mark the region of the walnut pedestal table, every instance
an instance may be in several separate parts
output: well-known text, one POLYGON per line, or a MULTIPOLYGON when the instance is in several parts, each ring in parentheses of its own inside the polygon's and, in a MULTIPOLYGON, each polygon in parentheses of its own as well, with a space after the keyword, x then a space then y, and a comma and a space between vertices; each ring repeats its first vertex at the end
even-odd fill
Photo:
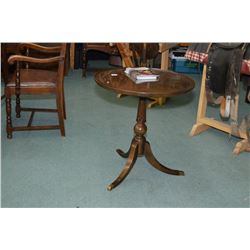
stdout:
POLYGON ((117 153, 122 157, 127 159, 127 161, 119 176, 108 186, 108 190, 111 190, 120 184, 124 180, 131 170, 135 163, 138 156, 145 156, 148 162, 157 169, 165 173, 173 175, 184 175, 184 171, 175 170, 168 168, 157 161, 153 154, 149 143, 144 136, 147 130, 146 124, 146 102, 148 98, 169 97, 179 95, 191 91, 195 85, 193 80, 187 76, 168 71, 155 70, 155 73, 160 74, 160 79, 156 82, 148 82, 136 84, 125 74, 123 69, 114 69, 110 70, 101 71, 95 74, 95 80, 101 87, 126 95, 135 96, 139 98, 136 122, 134 129, 135 134, 133 138, 129 150, 125 153, 121 149, 117 149, 117 153))

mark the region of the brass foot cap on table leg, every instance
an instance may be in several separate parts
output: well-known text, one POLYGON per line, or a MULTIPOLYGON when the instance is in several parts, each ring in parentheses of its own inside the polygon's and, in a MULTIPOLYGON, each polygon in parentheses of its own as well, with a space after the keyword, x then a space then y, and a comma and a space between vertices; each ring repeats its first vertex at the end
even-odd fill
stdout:
POLYGON ((185 175, 184 171, 179 171, 179 174, 177 175, 181 176, 185 176, 185 175))
POLYGON ((8 140, 9 139, 12 139, 12 135, 7 135, 8 140))
POLYGON ((113 189, 112 185, 109 185, 107 188, 108 191, 111 191, 113 189))

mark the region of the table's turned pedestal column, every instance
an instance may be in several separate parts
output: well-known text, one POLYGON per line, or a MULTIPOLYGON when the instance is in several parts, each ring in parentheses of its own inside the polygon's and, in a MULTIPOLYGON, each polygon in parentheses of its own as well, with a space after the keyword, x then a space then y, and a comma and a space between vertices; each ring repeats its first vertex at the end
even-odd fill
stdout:
POLYGON ((128 158, 126 163, 123 169, 120 174, 106 189, 111 190, 120 184, 126 177, 129 173, 133 167, 136 161, 138 156, 145 156, 147 160, 152 166, 161 171, 168 174, 175 175, 184 175, 184 171, 174 170, 169 168, 163 165, 157 161, 153 154, 149 143, 144 136, 147 131, 146 120, 146 98, 139 97, 139 99, 136 123, 134 127, 134 132, 135 134, 130 146, 128 152, 124 152, 120 149, 117 149, 117 153, 124 158, 128 158))

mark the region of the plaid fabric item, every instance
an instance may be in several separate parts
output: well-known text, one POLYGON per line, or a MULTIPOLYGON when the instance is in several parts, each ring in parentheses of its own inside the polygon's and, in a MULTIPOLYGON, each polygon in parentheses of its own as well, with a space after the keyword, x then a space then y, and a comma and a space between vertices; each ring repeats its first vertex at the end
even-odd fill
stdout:
MULTIPOLYGON (((207 60, 208 54, 190 50, 188 49, 185 55, 185 59, 186 58, 189 60, 201 63, 207 63, 207 60)), ((245 74, 250 75, 250 60, 243 60, 241 68, 241 73, 245 74)))
POLYGON ((195 51, 194 51, 188 49, 185 54, 185 58, 187 58, 189 60, 201 63, 205 63, 205 61, 203 61, 207 58, 208 54, 195 51))

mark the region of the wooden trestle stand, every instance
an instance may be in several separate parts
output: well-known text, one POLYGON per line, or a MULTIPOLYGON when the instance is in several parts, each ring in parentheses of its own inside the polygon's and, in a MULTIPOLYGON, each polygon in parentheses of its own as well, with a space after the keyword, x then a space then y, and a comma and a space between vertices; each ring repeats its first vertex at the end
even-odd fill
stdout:
MULTIPOLYGON (((250 152, 250 145, 249 145, 246 132, 239 129, 238 130, 236 134, 232 133, 230 125, 224 123, 220 121, 218 121, 213 118, 206 117, 207 102, 205 85, 206 75, 207 66, 205 65, 204 65, 202 78, 201 83, 200 95, 199 100, 197 115, 196 122, 193 126, 190 132, 190 136, 194 136, 199 134, 205 131, 211 127, 226 132, 243 139, 243 140, 237 143, 235 147, 233 152, 234 154, 238 154, 241 152, 245 151, 250 152)), ((236 96, 236 108, 236 112, 238 112, 238 104, 239 96, 236 96)), ((223 101, 220 108, 223 109, 224 103, 223 101)))

